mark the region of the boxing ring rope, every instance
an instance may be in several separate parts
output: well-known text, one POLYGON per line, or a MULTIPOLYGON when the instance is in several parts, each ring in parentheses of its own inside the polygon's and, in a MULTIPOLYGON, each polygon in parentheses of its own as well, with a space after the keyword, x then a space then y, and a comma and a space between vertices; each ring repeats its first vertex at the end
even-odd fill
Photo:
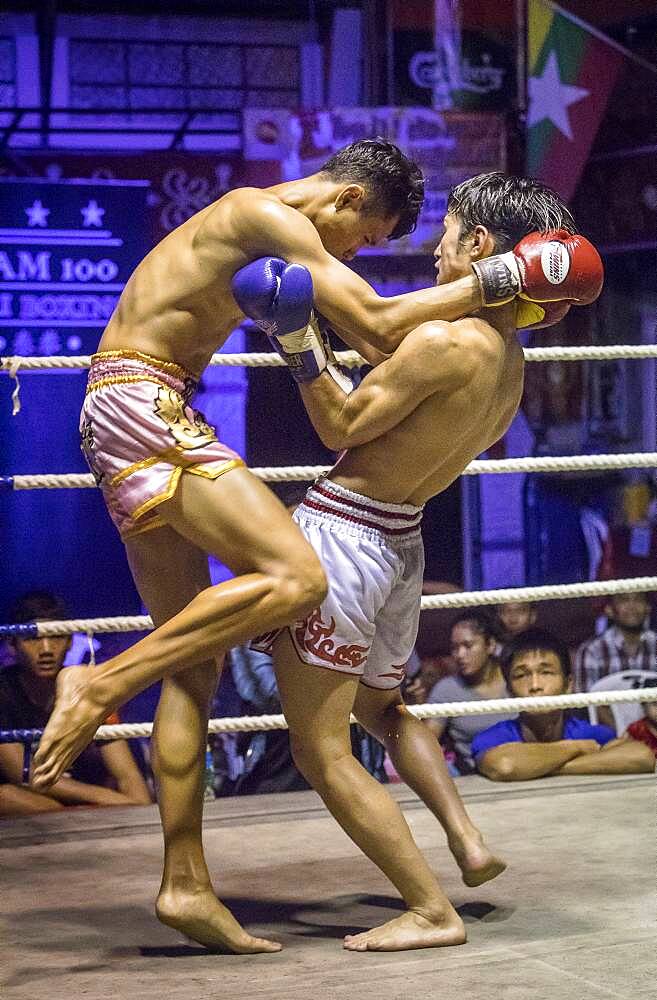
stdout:
MULTIPOLYGON (((609 596, 614 594, 639 592, 644 593, 657 591, 657 577, 646 576, 605 581, 591 581, 580 583, 548 585, 518 588, 494 589, 425 596, 421 600, 421 610, 450 609, 498 604, 509 602, 527 603, 543 600, 553 600, 609 596)), ((84 633, 91 635, 112 632, 125 632, 149 630, 153 628, 151 616, 115 616, 86 619, 52 620, 0 625, 0 639, 14 638, 28 639, 84 633)))
MULTIPOLYGON (((574 693, 552 696, 494 699, 466 702, 448 702, 436 704, 406 705, 406 709, 418 719, 445 718, 469 715, 518 713, 523 712, 545 712, 578 708, 657 701, 657 687, 649 687, 624 690, 574 693)), ((216 734, 258 731, 284 730, 289 728, 283 714, 269 715, 228 717, 211 719, 208 724, 208 734, 216 734)), ((154 723, 148 722, 99 726, 93 739, 106 740, 151 737, 154 723)), ((44 731, 18 729, 14 730, 0 730, 0 743, 17 742, 35 744, 44 731)), ((352 714, 350 724, 356 723, 357 719, 352 714)))
MULTIPOLYGON (((605 454, 579 456, 564 456, 524 457, 499 460, 474 460, 463 470, 462 475, 529 473, 546 473, 609 470, 631 468, 657 468, 657 452, 605 454)), ((17 475, 0 476, 0 488, 9 488, 15 490, 78 488, 95 488, 97 484, 90 473, 75 474, 17 475)), ((331 466, 291 466, 287 467, 255 467, 248 470, 255 476, 265 482, 277 482, 314 480, 330 471, 331 466)))
MULTIPOLYGON (((606 360, 632 360, 657 358, 657 345, 605 345, 601 346, 531 348, 524 348, 524 359, 528 362, 606 360)), ((19 370, 64 369, 84 369, 90 367, 91 356, 54 356, 5 356, 0 358, 0 370, 15 375, 19 370)), ((244 367, 284 367, 285 363, 276 352, 251 352, 247 353, 218 353, 213 355, 209 363, 213 366, 244 367)), ((350 367, 356 367, 368 364, 356 351, 338 351, 335 358, 340 364, 350 367)))

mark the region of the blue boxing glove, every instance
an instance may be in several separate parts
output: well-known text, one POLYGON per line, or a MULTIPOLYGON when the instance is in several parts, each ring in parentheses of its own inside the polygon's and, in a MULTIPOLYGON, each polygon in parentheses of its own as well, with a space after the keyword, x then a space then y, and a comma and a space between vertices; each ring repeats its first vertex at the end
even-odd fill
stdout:
POLYGON ((311 274, 305 266, 287 262, 277 257, 264 257, 249 263, 234 274, 230 288, 240 309, 263 329, 289 368, 296 381, 301 383, 316 379, 327 366, 327 359, 313 314, 313 286, 311 274))

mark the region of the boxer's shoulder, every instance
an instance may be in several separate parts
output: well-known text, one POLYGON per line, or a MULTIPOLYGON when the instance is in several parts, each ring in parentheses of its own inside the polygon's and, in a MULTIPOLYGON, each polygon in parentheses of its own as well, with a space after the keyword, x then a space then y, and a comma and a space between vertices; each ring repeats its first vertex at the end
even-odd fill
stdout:
POLYGON ((472 377, 483 366, 487 367, 498 361, 503 351, 500 337, 486 322, 474 317, 467 317, 453 322, 431 321, 423 324, 411 332, 403 342, 406 350, 414 356, 420 364, 439 364, 443 372, 447 367, 466 379, 472 377))
POLYGON ((280 227, 293 226, 298 231, 308 230, 315 232, 314 226, 301 212, 282 201, 277 195, 270 190, 248 187, 243 187, 228 193, 221 201, 230 214, 231 220, 235 225, 245 229, 255 228, 260 232, 267 232, 270 226, 274 231, 280 227))

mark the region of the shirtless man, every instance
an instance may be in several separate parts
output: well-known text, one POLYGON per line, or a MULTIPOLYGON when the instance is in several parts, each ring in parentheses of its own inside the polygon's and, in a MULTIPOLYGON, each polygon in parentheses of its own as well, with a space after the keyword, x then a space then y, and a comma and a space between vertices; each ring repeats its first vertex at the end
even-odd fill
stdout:
POLYGON ((217 437, 189 403, 200 373, 243 316, 229 289, 232 276, 247 263, 272 252, 312 270, 316 305, 372 363, 392 353, 411 329, 432 318, 455 319, 486 303, 506 301, 524 289, 531 297, 535 277, 545 298, 551 298, 542 275, 521 276, 502 263, 494 279, 483 282, 472 272, 450 285, 384 299, 340 261, 351 259, 359 248, 412 231, 423 198, 420 171, 393 145, 379 140, 357 142, 334 155, 316 175, 263 190, 250 188, 232 191, 188 220, 153 249, 130 277, 93 360, 81 423, 83 446, 123 539, 136 585, 158 628, 124 653, 93 668, 70 668, 59 677, 56 705, 35 758, 33 786, 42 790, 57 780, 87 743, 108 713, 157 679, 165 678, 154 729, 154 758, 165 844, 164 875, 155 911, 161 920, 201 943, 242 952, 278 950, 279 945, 249 936, 214 896, 201 844, 202 782, 208 706, 222 653, 262 631, 282 626, 315 608, 325 595, 326 583, 319 561, 278 500, 217 437), (230 567, 236 578, 213 587, 208 574, 208 552, 230 567))
MULTIPOLYGON (((328 595, 316 610, 286 629, 257 640, 259 648, 273 648, 278 682, 296 764, 352 839, 395 885, 409 907, 403 915, 367 932, 344 938, 348 950, 396 950, 464 943, 465 928, 415 844, 399 808, 384 789, 350 754, 349 712, 385 746, 397 771, 439 818, 467 885, 476 885, 500 874, 505 865, 488 851, 463 806, 432 732, 406 710, 399 688, 417 633, 424 559, 420 528, 423 504, 455 480, 469 462, 504 435, 520 404, 523 381, 523 351, 516 337, 516 307, 513 303, 454 322, 428 322, 409 333, 392 357, 377 366, 350 395, 345 393, 314 354, 291 354, 290 340, 283 337, 279 346, 290 364, 312 423, 327 448, 347 449, 327 476, 313 485, 293 516, 321 560, 329 580, 328 595)), ((594 248, 574 232, 573 219, 555 195, 529 180, 492 173, 458 185, 450 195, 443 239, 435 251, 441 287, 469 274, 473 266, 484 274, 494 263, 489 255, 514 246, 529 267, 537 254, 554 280, 561 268, 578 287, 578 301, 593 301, 602 286, 602 265, 594 248), (560 230, 553 241, 536 235, 523 238, 534 230, 560 230)), ((235 295, 243 299, 259 267, 270 262, 255 262, 234 278, 235 295)), ((547 317, 562 315, 567 303, 547 317)), ((300 287, 299 273, 290 274, 300 287)))

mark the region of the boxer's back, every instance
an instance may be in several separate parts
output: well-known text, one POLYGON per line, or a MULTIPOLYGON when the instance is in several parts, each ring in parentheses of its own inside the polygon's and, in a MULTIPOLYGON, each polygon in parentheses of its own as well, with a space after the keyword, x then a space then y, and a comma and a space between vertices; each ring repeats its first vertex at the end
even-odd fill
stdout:
POLYGON ((446 488, 458 477, 469 462, 499 439, 507 429, 520 404, 523 381, 523 352, 513 333, 503 338, 492 326, 480 319, 467 318, 452 325, 456 335, 462 338, 464 351, 474 358, 474 373, 468 383, 450 392, 439 391, 441 358, 438 353, 422 359, 423 366, 431 365, 435 368, 437 391, 429 395, 396 426, 372 441, 350 448, 343 456, 329 478, 356 492, 388 502, 421 504, 446 488))

